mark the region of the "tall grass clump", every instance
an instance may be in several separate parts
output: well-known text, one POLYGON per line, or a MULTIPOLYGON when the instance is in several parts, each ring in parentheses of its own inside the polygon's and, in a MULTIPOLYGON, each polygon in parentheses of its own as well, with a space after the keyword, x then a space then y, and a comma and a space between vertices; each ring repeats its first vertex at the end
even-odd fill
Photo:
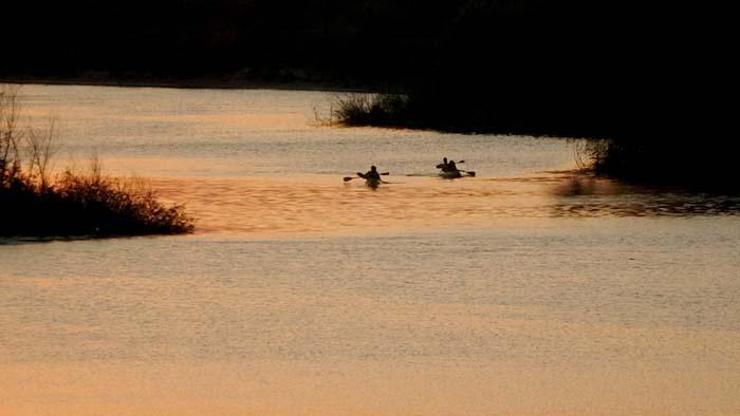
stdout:
POLYGON ((121 179, 104 176, 98 162, 94 161, 87 172, 75 172, 68 169, 59 174, 52 175, 52 159, 57 149, 54 142, 55 132, 54 122, 50 122, 47 129, 20 128, 20 109, 16 89, 5 88, 0 90, 0 236, 112 236, 187 233, 193 231, 193 219, 186 214, 182 205, 167 206, 158 201, 157 194, 143 180, 121 179))
POLYGON ((383 93, 385 94, 348 94, 335 97, 332 107, 331 119, 339 124, 347 126, 404 126, 403 122, 407 109, 408 99, 405 95, 399 94, 383 93))

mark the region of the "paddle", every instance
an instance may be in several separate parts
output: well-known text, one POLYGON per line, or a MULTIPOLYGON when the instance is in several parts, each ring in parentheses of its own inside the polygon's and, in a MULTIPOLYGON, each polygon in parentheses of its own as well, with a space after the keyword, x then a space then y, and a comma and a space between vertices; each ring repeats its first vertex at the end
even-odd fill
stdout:
MULTIPOLYGON (((355 177, 350 176, 346 176, 342 179, 346 182, 350 181, 359 177, 365 179, 365 174, 361 173, 362 172, 357 172, 357 176, 355 177)), ((379 174, 387 177, 390 173, 388 172, 383 172, 379 174)))
MULTIPOLYGON (((461 169, 457 169, 454 171, 449 171, 445 172, 444 170, 441 174, 443 175, 446 173, 453 173, 457 172, 458 173, 462 172, 463 173, 467 173, 469 177, 474 177, 476 176, 476 172, 474 171, 470 171, 461 169)), ((461 177, 463 176, 462 174, 461 177)))

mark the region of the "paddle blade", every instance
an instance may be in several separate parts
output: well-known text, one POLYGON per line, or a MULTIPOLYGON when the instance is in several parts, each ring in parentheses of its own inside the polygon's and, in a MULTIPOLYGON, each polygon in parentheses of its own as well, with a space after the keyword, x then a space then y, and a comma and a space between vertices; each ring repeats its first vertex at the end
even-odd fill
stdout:
POLYGON ((476 176, 476 172, 474 171, 467 171, 467 174, 472 177, 475 177, 476 176))
POLYGON ((351 180, 355 178, 354 177, 346 176, 347 177, 343 177, 343 181, 345 181, 346 182, 351 180))
POLYGON ((390 175, 390 172, 384 172, 380 173, 380 175, 386 176, 390 175))

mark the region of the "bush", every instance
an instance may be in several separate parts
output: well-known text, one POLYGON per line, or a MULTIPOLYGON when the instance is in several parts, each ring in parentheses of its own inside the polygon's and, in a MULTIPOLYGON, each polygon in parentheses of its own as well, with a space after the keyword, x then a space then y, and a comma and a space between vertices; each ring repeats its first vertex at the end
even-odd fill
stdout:
POLYGON ((331 118, 336 120, 341 124, 347 126, 382 126, 405 127, 404 116, 407 109, 407 97, 400 94, 350 94, 336 97, 332 105, 332 111, 331 118))
POLYGON ((736 179, 736 156, 734 143, 716 138, 700 137, 693 141, 661 139, 657 138, 637 140, 617 139, 591 140, 587 144, 584 151, 590 160, 590 167, 596 175, 611 177, 638 184, 686 187, 703 191, 738 192, 740 185, 736 179))
POLYGON ((0 90, 0 236, 102 236, 187 233, 194 231, 193 219, 186 214, 182 205, 166 206, 158 202, 156 193, 143 181, 110 178, 102 175, 99 164, 96 160, 88 173, 75 173, 69 170, 52 178, 50 171, 50 160, 55 152, 53 121, 45 131, 18 128, 19 110, 16 90, 6 89, 0 90))

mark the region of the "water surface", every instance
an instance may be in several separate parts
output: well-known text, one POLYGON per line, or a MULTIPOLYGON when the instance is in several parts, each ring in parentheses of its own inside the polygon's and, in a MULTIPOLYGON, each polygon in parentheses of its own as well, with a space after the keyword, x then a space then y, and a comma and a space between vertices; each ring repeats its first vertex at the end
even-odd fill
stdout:
POLYGON ((635 189, 606 181, 572 177, 574 143, 562 139, 455 134, 366 128, 344 129, 315 125, 314 108, 325 112, 328 94, 314 92, 181 90, 89 87, 27 86, 22 89, 26 111, 38 122, 49 112, 59 118, 64 146, 58 164, 84 167, 90 154, 98 154, 107 173, 146 177, 167 201, 185 202, 198 221, 195 235, 39 243, 5 240, 0 247, 0 415, 20 415, 259 415, 457 415, 480 414, 543 415, 732 415, 740 413, 740 278, 740 233, 737 198, 635 189), (477 177, 450 181, 432 176, 441 156, 467 160, 461 167, 476 171, 477 177), (377 191, 341 178, 372 165, 391 173, 377 191))

